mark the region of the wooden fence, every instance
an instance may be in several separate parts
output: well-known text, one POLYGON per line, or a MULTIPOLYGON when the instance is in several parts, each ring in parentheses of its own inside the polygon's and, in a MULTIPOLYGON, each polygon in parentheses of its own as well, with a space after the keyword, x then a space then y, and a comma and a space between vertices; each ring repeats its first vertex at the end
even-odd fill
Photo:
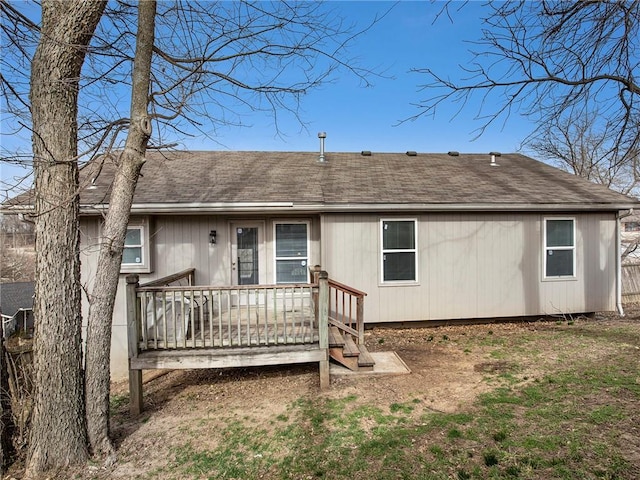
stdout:
POLYGON ((628 264, 622 265, 622 303, 636 303, 640 302, 640 263, 632 263, 628 264))

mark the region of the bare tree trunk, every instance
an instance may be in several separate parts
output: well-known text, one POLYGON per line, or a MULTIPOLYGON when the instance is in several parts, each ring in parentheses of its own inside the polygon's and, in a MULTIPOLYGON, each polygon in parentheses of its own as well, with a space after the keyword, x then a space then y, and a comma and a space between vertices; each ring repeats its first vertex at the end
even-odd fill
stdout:
POLYGON ((90 445, 95 455, 106 455, 109 463, 114 460, 114 450, 109 435, 110 347, 111 343, 112 319, 127 226, 135 189, 151 132, 151 125, 147 110, 151 63, 153 51, 156 5, 155 1, 139 2, 138 11, 138 30, 132 82, 131 122, 125 148, 121 153, 109 203, 109 209, 104 223, 96 276, 90 300, 86 353, 86 413, 90 445))
POLYGON ((8 366, 6 360, 6 355, 4 345, 4 340, 0 337, 0 475, 4 476, 6 469, 12 454, 12 440, 13 426, 8 378, 8 366))
POLYGON ((33 419, 30 434, 27 476, 36 476, 47 469, 85 462, 87 458, 87 450, 82 370, 81 305, 78 214, 77 115, 78 83, 87 48, 107 2, 63 1, 43 0, 41 38, 32 62, 30 95, 32 112, 36 207, 36 282, 34 308, 37 326, 34 341, 34 373, 35 385, 33 419))

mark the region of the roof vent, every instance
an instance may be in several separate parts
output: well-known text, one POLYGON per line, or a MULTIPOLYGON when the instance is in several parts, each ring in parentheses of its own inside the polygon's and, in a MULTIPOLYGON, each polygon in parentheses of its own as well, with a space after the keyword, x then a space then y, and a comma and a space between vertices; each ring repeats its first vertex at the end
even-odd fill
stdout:
POLYGON ((361 155, 364 156, 372 156, 372 152, 370 151, 363 150, 362 152, 361 150, 361 155))
POLYGON ((417 152, 415 151, 407 151, 406 154, 408 156, 417 156, 417 152))
POLYGON ((493 166, 499 166, 496 161, 496 157, 500 157, 502 153, 498 152, 490 152, 489 154, 491 157, 490 165, 493 166))
POLYGON ((449 151, 448 154, 450 156, 456 156, 456 157, 460 155, 461 154, 457 151, 449 151))
POLYGON ((325 161, 325 144, 326 132, 320 132, 318 133, 318 137, 320 140, 320 149, 319 162, 324 163, 325 161))

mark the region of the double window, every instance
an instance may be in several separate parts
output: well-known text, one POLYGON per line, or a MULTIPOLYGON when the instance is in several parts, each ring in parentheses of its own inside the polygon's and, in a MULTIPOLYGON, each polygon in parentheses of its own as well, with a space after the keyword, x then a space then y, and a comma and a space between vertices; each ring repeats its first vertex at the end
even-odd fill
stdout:
POLYGON ((308 235, 309 226, 307 222, 300 222, 296 223, 275 223, 275 261, 276 283, 304 283, 308 282, 309 242, 308 235))
POLYGON ((544 222, 544 278, 552 278, 575 277, 575 220, 572 218, 546 218, 544 222))
POLYGON ((388 282, 417 282, 417 219, 381 219, 381 242, 382 248, 381 257, 381 263, 382 279, 383 283, 388 282))

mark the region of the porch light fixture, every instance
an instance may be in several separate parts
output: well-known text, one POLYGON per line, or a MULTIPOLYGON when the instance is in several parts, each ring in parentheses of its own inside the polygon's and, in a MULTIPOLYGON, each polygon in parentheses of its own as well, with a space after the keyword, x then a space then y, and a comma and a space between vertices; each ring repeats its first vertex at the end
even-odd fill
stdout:
POLYGON ((217 234, 216 230, 211 230, 209 234, 209 243, 212 244, 216 244, 216 240, 217 234))

